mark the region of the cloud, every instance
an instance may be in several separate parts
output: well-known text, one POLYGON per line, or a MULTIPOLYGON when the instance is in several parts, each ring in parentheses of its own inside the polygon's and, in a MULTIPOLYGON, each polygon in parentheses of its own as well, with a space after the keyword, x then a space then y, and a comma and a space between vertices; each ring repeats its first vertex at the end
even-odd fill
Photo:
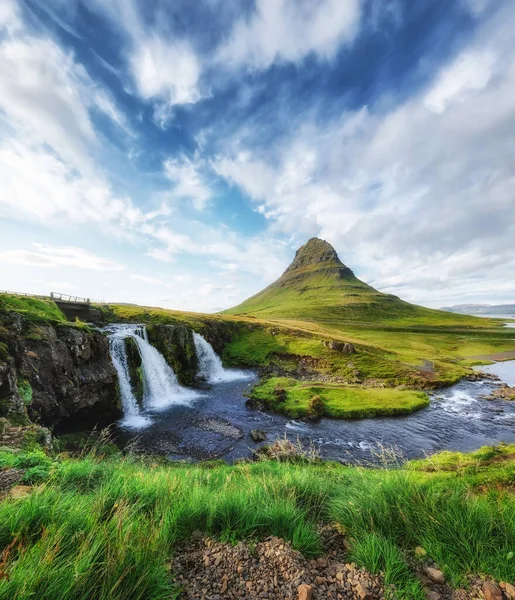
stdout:
POLYGON ((154 102, 154 118, 158 125, 165 127, 171 116, 174 106, 193 104, 199 101, 203 96, 200 87, 200 80, 202 72, 202 63, 189 40, 166 29, 170 24, 158 10, 155 15, 155 24, 145 20, 136 1, 132 0, 113 0, 108 3, 98 0, 92 0, 90 6, 109 18, 116 29, 122 32, 126 46, 125 55, 129 72, 135 86, 134 93, 144 100, 154 102))
POLYGON ((5 30, 8 34, 12 34, 21 29, 22 23, 19 6, 15 0, 0 0, 0 31, 5 30))
POLYGON ((82 170, 92 168, 91 153, 98 141, 89 112, 95 110, 102 112, 127 131, 125 119, 109 97, 108 93, 93 82, 84 67, 76 62, 72 54, 65 51, 50 38, 36 37, 23 30, 15 37, 8 37, 0 42, 0 84, 2 91, 0 98, 0 110, 4 111, 11 125, 50 146, 62 158, 82 170))
POLYGON ((476 52, 464 52, 449 66, 442 71, 434 85, 426 95, 425 99, 426 107, 435 112, 442 113, 449 104, 458 102, 466 99, 467 95, 485 89, 494 75, 497 61, 497 57, 491 50, 476 52))
POLYGON ((245 67, 265 69, 275 62, 287 62, 298 63, 311 52, 322 59, 330 59, 342 44, 351 42, 357 33, 361 12, 361 0, 302 0, 257 0, 255 12, 249 18, 241 17, 234 26, 226 42, 218 50, 217 57, 218 63, 231 67, 245 67))
POLYGON ((17 249, 0 252, 0 262, 27 266, 49 268, 63 266, 100 271, 120 271, 126 269, 123 265, 113 260, 101 257, 82 248, 74 247, 59 247, 33 243, 34 250, 25 250, 17 249))
POLYGON ((56 218, 63 217, 76 222, 85 222, 89 221, 106 224, 115 223, 122 227, 131 227, 145 221, 146 217, 139 209, 134 207, 130 199, 116 196, 107 181, 101 176, 95 173, 83 176, 75 169, 57 157, 44 146, 29 139, 21 141, 6 139, 0 146, 0 215, 34 220, 47 223, 56 218))
POLYGON ((186 42, 170 42, 154 35, 140 39, 130 56, 130 66, 139 94, 145 99, 161 99, 168 108, 178 104, 188 104, 196 102, 202 97, 197 87, 200 74, 200 64, 190 45, 186 42))
POLYGON ((194 207, 198 210, 203 210, 212 196, 211 190, 209 186, 204 180, 200 165, 183 156, 177 159, 169 159, 164 162, 164 168, 165 174, 174 185, 173 192, 173 197, 191 200, 194 207))

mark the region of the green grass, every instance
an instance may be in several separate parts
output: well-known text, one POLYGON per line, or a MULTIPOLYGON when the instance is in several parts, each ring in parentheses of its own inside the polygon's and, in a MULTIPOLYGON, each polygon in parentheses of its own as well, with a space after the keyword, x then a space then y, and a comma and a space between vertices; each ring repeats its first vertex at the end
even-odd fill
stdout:
POLYGON ((29 297, 0 294, 0 311, 11 312, 16 312, 22 315, 30 321, 38 323, 44 323, 65 322, 66 319, 64 315, 52 300, 46 300, 29 297))
MULTIPOLYGON (((317 526, 336 521, 345 527, 351 547, 350 559, 376 573, 382 571, 388 584, 396 585, 399 599, 422 599, 420 585, 407 565, 416 547, 421 545, 454 584, 462 584, 468 573, 488 575, 498 580, 515 581, 515 497, 501 485, 493 486, 485 494, 461 472, 424 472, 407 468, 391 470, 344 467, 332 463, 292 464, 268 461, 236 465, 189 466, 181 464, 160 464, 130 456, 101 458, 92 453, 79 459, 49 458, 37 453, 19 455, 0 452, 2 466, 23 466, 34 474, 46 468, 48 482, 24 499, 0 501, 0 599, 16 600, 35 597, 45 600, 122 600, 131 599, 161 600, 174 598, 173 577, 167 566, 177 544, 198 530, 226 541, 253 540, 277 534, 308 556, 318 555, 321 549, 317 526)), ((506 461, 505 468, 514 463, 506 461)))
POLYGON ((406 415, 429 405, 429 397, 422 391, 401 390, 382 388, 363 388, 359 386, 353 386, 307 382, 303 383, 296 380, 282 377, 272 377, 255 386, 251 392, 252 398, 261 401, 269 408, 288 415, 293 418, 305 417, 310 415, 309 404, 314 395, 320 396, 323 404, 325 416, 336 418, 367 418, 381 416, 387 416, 406 415), (277 388, 285 389, 285 398, 279 397, 276 393, 277 388))

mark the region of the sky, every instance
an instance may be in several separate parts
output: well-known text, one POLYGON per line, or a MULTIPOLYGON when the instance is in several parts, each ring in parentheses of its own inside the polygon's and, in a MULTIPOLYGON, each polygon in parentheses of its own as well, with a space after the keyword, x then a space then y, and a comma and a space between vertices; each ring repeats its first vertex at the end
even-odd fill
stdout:
POLYGON ((314 235, 329 241, 356 275, 379 290, 431 307, 468 302, 496 303, 515 302, 515 59, 515 2, 509 0, 166 0, 0 0, 0 289, 43 294, 59 292, 110 302, 127 302, 186 310, 212 312, 233 306, 272 282, 290 263, 296 249, 314 235))

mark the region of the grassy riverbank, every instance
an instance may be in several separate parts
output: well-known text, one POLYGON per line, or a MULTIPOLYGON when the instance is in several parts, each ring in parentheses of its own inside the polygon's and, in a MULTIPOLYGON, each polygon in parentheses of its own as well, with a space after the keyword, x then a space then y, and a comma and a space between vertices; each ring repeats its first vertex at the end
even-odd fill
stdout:
POLYGON ((515 498, 511 492, 515 474, 514 447, 484 449, 469 457, 457 454, 406 465, 389 470, 346 467, 329 463, 281 463, 269 461, 228 466, 216 464, 189 466, 182 464, 161 464, 135 457, 104 456, 94 451, 78 459, 61 455, 51 458, 37 450, 14 453, 0 450, 0 466, 26 470, 26 482, 36 484, 21 498, 0 501, 0 598, 7 600, 36 597, 42 600, 128 600, 163 600, 175 597, 173 572, 168 567, 176 545, 197 530, 223 540, 258 540, 270 535, 280 536, 307 556, 320 554, 319 525, 336 522, 348 540, 349 558, 373 572, 384 571, 386 582, 396 584, 399 598, 423 599, 422 587, 411 568, 417 546, 422 546, 455 586, 464 584, 469 573, 488 575, 496 579, 515 582, 515 498))

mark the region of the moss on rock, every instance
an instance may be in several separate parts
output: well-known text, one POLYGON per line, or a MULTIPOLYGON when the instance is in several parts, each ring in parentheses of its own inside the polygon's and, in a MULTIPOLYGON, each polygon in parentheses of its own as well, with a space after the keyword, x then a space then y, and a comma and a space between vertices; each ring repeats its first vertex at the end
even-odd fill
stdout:
POLYGON ((183 385, 190 385, 195 383, 198 370, 198 360, 194 342, 192 329, 184 325, 179 324, 175 325, 155 324, 147 327, 149 342, 159 351, 176 374, 178 382, 183 385))

